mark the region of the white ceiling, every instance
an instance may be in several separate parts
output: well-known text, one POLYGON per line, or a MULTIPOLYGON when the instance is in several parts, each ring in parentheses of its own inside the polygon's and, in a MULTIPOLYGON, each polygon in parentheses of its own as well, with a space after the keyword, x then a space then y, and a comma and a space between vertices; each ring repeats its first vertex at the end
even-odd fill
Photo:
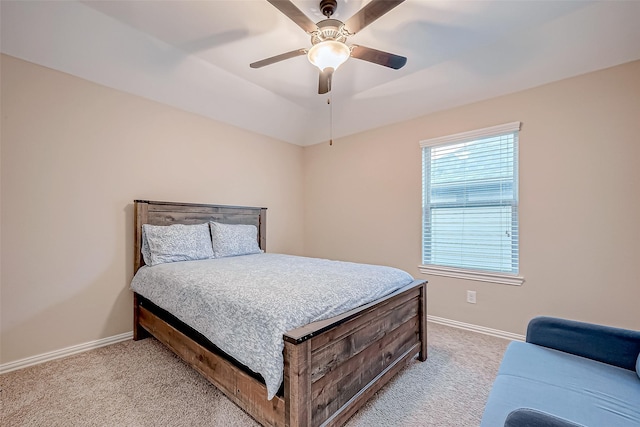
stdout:
MULTIPOLYGON (((1 52, 128 92, 302 146, 329 140, 330 118, 326 95, 317 95, 318 71, 302 56, 253 70, 248 64, 271 56, 312 45, 308 35, 265 0, 199 1, 1 1, 1 52)), ((452 107, 517 91, 560 79, 640 59, 640 1, 580 1, 408 0, 348 40, 348 44, 359 44, 408 57, 407 66, 397 71, 351 58, 335 74, 332 88, 333 134, 335 138, 452 107)), ((345 21, 369 0, 340 0, 335 18, 345 21)), ((318 1, 292 1, 315 22, 324 19, 318 11, 318 1)))

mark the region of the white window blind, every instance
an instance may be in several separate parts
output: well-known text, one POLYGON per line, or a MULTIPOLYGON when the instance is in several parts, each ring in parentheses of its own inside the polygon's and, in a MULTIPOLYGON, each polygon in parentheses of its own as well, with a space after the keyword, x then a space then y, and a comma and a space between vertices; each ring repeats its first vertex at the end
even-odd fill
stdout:
POLYGON ((423 154, 423 265, 441 267, 517 275, 519 270, 518 183, 518 134, 521 123, 517 122, 420 142, 423 154))

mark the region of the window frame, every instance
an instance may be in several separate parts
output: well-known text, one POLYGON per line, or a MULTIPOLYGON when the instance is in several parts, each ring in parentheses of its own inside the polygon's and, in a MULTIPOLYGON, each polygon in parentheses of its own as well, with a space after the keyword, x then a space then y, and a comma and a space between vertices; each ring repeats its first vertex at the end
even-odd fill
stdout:
MULTIPOLYGON (((497 272, 485 270, 476 270, 467 268, 446 266, 433 264, 422 264, 417 266, 422 274, 440 276, 519 286, 524 282, 524 277, 518 273, 497 272)), ((426 164, 424 156, 425 148, 465 142, 513 133, 518 133, 518 140, 521 122, 512 122, 504 124, 446 136, 420 141, 422 169, 422 194, 424 198, 427 177, 424 169, 430 166, 426 164)), ((518 151, 516 146, 515 158, 514 181, 514 190, 517 195, 519 182, 518 151)), ((421 258, 424 262, 424 235, 426 222, 425 217, 425 202, 423 198, 422 203, 423 208, 421 246, 423 253, 421 258)), ((518 257, 520 257, 520 247, 518 238, 518 257)), ((518 220, 518 235, 520 232, 520 224, 518 220)))

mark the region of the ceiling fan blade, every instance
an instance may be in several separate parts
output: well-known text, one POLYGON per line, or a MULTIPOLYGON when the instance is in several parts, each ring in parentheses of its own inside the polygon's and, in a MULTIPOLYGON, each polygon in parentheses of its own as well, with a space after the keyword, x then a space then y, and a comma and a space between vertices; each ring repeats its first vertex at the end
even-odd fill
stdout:
POLYGON ((345 22, 345 27, 351 34, 355 34, 403 2, 405 0, 373 0, 361 9, 354 15, 345 22))
POLYGON ((268 58, 250 64, 250 68, 259 68, 281 61, 292 58, 298 56, 305 55, 308 51, 305 49, 299 49, 285 53, 268 58))
POLYGON ((266 0, 270 3, 284 14, 300 27, 307 33, 311 33, 317 30, 316 24, 309 18, 289 0, 266 0))
POLYGON ((354 45, 353 44, 351 52, 351 57, 395 69, 400 69, 406 64, 407 58, 405 57, 374 49, 362 46, 354 45))
POLYGON ((331 89, 332 76, 334 72, 334 68, 327 68, 319 73, 319 84, 318 93, 323 94, 328 93, 331 89))

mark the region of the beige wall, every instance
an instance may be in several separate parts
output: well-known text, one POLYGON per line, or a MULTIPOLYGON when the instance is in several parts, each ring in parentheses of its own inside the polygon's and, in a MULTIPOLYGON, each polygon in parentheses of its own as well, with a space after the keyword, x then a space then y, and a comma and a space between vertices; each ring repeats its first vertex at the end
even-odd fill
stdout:
POLYGON ((640 60, 632 63, 550 84, 514 94, 446 111, 334 141, 334 145, 320 144, 307 148, 304 153, 305 195, 305 251, 307 255, 389 264, 405 269, 420 278, 426 278, 416 269, 421 261, 421 159, 420 140, 516 121, 523 122, 520 137, 520 177, 521 273, 527 281, 520 287, 431 276, 428 294, 430 315, 524 335, 527 321, 535 315, 547 314, 640 329, 640 176, 640 60), (477 305, 465 303, 466 290, 477 290, 477 305))
POLYGON ((420 277, 421 187, 420 140, 515 121, 523 122, 520 143, 521 239, 521 271, 527 282, 519 287, 429 276, 429 315, 522 334, 530 316, 549 314, 640 329, 637 302, 640 298, 640 78, 640 61, 356 135, 304 149, 101 86, 7 56, 2 56, 1 79, 2 92, 1 169, 0 364, 131 331, 131 296, 128 286, 132 273, 132 202, 134 198, 268 206, 268 247, 270 251, 394 265, 420 277), (466 289, 477 290, 477 305, 465 304, 466 289))
POLYGON ((0 364, 130 331, 132 327, 132 298, 128 286, 132 275, 133 199, 144 199, 259 206, 268 207, 268 250, 301 255, 303 248, 303 227, 302 148, 242 130, 7 56, 2 56, 1 70, 2 104, 1 159, 1 333, 0 364))

